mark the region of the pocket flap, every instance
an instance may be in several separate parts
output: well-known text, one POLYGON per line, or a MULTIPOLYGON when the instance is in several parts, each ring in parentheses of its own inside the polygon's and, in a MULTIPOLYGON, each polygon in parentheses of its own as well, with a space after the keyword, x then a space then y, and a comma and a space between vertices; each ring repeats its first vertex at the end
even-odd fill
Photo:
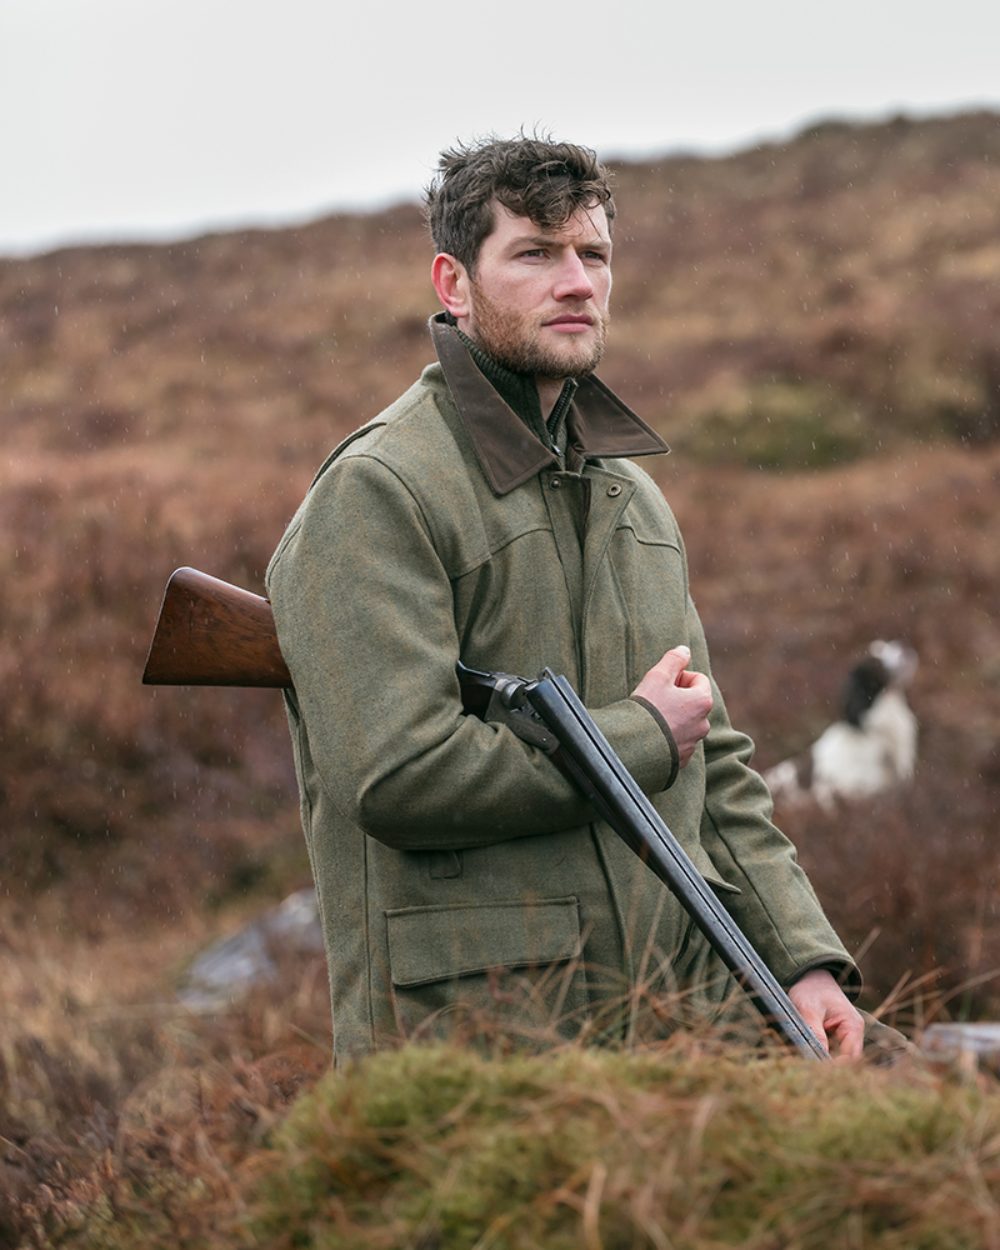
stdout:
POLYGON ((712 886, 715 890, 737 895, 743 893, 739 887, 725 880, 709 854, 699 842, 691 851, 691 857, 695 865, 710 886, 712 886))
POLYGON ((578 898, 574 896, 533 901, 517 900, 487 904, 430 905, 386 911, 391 977, 395 986, 414 986, 486 971, 491 968, 543 965, 572 959, 580 954, 581 942, 578 898))

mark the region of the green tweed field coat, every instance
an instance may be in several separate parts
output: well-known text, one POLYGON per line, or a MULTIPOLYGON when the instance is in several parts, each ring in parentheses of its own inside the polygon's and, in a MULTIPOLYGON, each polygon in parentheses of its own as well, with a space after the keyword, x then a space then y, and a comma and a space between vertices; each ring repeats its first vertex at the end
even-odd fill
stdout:
POLYGON ((695 987, 708 1003, 723 993, 718 971, 670 893, 595 815, 546 756, 502 728, 463 714, 455 664, 535 676, 546 665, 568 677, 623 760, 784 985, 815 965, 855 973, 784 836, 771 824, 767 788, 749 765, 753 743, 732 728, 717 688, 710 734, 678 774, 662 723, 628 693, 666 650, 682 642, 692 648, 692 668, 711 674, 705 638, 690 596, 683 544, 674 517, 654 482, 628 458, 665 450, 664 443, 594 377, 580 382, 570 414, 565 468, 503 401, 475 365, 453 329, 437 320, 433 328, 439 358, 397 402, 340 446, 325 463, 273 556, 267 579, 281 647, 295 686, 285 694, 301 796, 302 818, 319 897, 328 955, 337 1060, 407 1037, 431 1035, 496 1015, 527 1031, 627 1037, 648 1009, 660 1020, 665 992, 695 987))

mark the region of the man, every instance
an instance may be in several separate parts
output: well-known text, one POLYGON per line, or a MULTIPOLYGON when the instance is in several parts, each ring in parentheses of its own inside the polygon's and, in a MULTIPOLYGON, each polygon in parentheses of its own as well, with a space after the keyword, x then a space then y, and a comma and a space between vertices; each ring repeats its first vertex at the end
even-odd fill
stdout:
POLYGON ((431 277, 444 311, 431 321, 438 361, 392 406, 341 444, 324 464, 272 560, 267 579, 281 646, 295 686, 286 693, 306 831, 327 941, 337 1059, 499 1015, 517 1029, 616 1040, 668 1029, 687 1010, 716 1015, 732 993, 732 983, 674 898, 575 792, 546 756, 502 728, 462 714, 455 664, 533 675, 546 665, 566 674, 631 772, 743 927, 815 1032, 848 1056, 860 1054, 864 1024, 840 986, 857 987, 858 973, 824 916, 789 844, 771 823, 767 789, 748 765, 753 745, 729 725, 688 588, 683 544, 673 516, 652 480, 627 458, 667 451, 663 441, 594 376, 608 328, 614 205, 605 172, 588 149, 521 137, 446 152, 428 196, 428 219, 437 250, 431 277))

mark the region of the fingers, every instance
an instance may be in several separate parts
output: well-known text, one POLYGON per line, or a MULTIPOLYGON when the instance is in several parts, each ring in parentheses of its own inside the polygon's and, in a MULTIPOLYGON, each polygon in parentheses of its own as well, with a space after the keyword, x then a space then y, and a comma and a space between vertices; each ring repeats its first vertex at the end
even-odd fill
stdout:
POLYGON ((829 1054, 830 1046, 823 1015, 800 1010, 800 1014, 809 1029, 825 1051, 829 1054))
POLYGON ((831 1022, 831 1031, 838 1043, 838 1053, 840 1057, 852 1059, 862 1058, 864 1044, 864 1021, 860 1014, 855 1009, 851 1008, 850 1013, 835 1023, 831 1022))
POLYGON ((712 701, 710 684, 706 674, 684 670, 678 676, 674 684, 679 688, 701 692, 707 698, 709 709, 712 701))

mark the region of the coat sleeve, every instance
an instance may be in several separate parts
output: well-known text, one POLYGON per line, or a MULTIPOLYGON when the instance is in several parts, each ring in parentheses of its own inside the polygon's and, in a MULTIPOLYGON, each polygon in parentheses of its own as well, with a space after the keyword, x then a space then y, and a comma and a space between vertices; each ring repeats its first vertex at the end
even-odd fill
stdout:
MULTIPOLYGON (((523 743, 506 727, 487 724, 463 713, 455 667, 460 655, 451 583, 420 505, 393 470, 369 454, 352 454, 334 463, 316 483, 272 561, 267 580, 281 649, 293 680, 295 696, 321 786, 335 806, 370 835, 400 850, 460 849, 580 826, 594 819, 594 813, 544 753, 523 743)), ((670 746, 652 715, 638 703, 626 698, 592 714, 644 790, 664 789, 671 774, 670 746)))
MULTIPOLYGON (((706 793, 700 840, 726 881, 739 887, 740 895, 725 895, 725 905, 779 981, 786 987, 812 968, 826 967, 840 980, 849 996, 856 997, 861 987, 861 975, 827 919, 808 878, 799 865, 794 845, 772 823, 773 803, 762 777, 750 767, 754 746, 750 738, 732 727, 720 691, 712 678, 714 705, 710 717, 710 731, 705 741, 706 793)), ((712 676, 703 629, 693 604, 688 600, 692 668, 712 676)))

